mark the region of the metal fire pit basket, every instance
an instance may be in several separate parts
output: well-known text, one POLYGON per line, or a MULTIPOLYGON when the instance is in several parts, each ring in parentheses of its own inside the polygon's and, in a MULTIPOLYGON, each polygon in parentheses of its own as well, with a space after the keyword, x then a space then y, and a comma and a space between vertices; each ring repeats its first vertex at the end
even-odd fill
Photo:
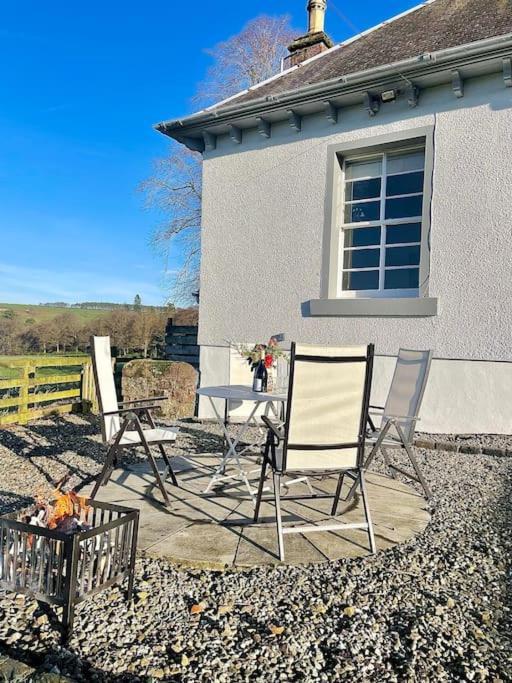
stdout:
POLYGON ((128 577, 127 600, 132 596, 139 517, 139 511, 115 505, 89 500, 88 509, 80 513, 81 521, 91 527, 88 531, 66 534, 18 521, 24 513, 12 513, 0 517, 0 587, 8 591, 29 594, 39 601, 63 607, 62 626, 62 640, 67 643, 73 628, 75 606, 91 596, 128 577))

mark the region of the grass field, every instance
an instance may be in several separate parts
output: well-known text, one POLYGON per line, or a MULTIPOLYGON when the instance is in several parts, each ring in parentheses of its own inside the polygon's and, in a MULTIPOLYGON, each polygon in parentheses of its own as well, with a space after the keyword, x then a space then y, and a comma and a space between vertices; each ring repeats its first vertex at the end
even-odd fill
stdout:
MULTIPOLYGON (((32 359, 43 358, 47 360, 54 357, 57 364, 60 356, 68 357, 78 355, 78 356, 87 354, 79 354, 71 353, 69 354, 38 354, 18 356, 0 356, 0 380, 11 379, 16 379, 21 377, 21 369, 17 367, 9 367, 9 363, 10 359, 19 361, 21 357, 24 359, 32 359)), ((75 366, 55 367, 45 367, 37 368, 36 377, 40 377, 61 375, 72 374, 80 371, 80 365, 75 366)))
POLYGON ((50 320, 64 313, 70 313, 82 322, 86 322, 104 316, 111 312, 107 310, 73 308, 49 307, 35 305, 0 303, 0 319, 6 310, 12 310, 19 321, 24 322, 28 320, 34 320, 36 323, 50 320))

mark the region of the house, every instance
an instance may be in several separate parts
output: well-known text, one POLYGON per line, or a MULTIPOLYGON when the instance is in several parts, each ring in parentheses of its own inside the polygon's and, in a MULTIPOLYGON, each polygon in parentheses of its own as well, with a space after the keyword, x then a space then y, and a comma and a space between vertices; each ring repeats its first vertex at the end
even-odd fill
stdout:
MULTIPOLYGON (((376 343, 373 400, 384 401, 398 347, 436 350, 419 428, 424 431, 466 433, 512 433, 512 0, 430 0, 334 47, 324 31, 325 0, 309 0, 309 32, 294 42, 282 73, 223 102, 188 117, 159 124, 156 129, 204 155, 203 220, 199 338, 203 386, 229 382, 229 340, 266 340, 271 333, 284 333, 286 340, 332 344, 376 343)), ((207 405, 201 405, 201 416, 208 417, 207 405)))

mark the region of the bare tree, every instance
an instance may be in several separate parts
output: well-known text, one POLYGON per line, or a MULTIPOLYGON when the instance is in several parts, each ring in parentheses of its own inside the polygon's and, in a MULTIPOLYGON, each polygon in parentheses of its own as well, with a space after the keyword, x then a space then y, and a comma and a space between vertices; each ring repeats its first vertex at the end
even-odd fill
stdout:
POLYGON ((132 311, 127 311, 123 309, 115 309, 104 316, 93 321, 91 325, 91 333, 110 336, 112 344, 122 351, 126 355, 128 351, 136 347, 134 329, 135 318, 139 314, 132 311))
POLYGON ((0 325, 0 355, 6 355, 18 353, 18 336, 19 328, 18 323, 14 317, 12 318, 7 315, 5 320, 1 320, 0 325))
POLYGON ((275 17, 262 15, 247 23, 240 33, 205 51, 213 60, 212 66, 208 69, 205 80, 199 84, 195 100, 205 105, 220 101, 242 90, 269 78, 279 72, 282 58, 286 55, 286 48, 297 34, 290 26, 290 17, 286 15, 275 17))
MULTIPOLYGON (((199 286, 200 241, 202 173, 201 166, 201 156, 173 143, 167 156, 156 161, 153 176, 142 183, 141 188, 146 195, 146 205, 157 210, 163 218, 154 233, 154 243, 167 259, 172 255, 174 263, 181 263, 175 271, 170 270, 169 287, 176 303, 187 304, 191 302, 193 293, 199 286)), ((222 99, 266 79, 279 71, 281 59, 295 34, 291 28, 289 16, 272 17, 260 16, 247 24, 240 33, 206 51, 214 60, 205 79, 199 86, 195 100, 205 104, 222 99)))
POLYGON ((156 341, 164 337, 167 318, 165 310, 159 309, 146 309, 137 314, 134 324, 134 337, 137 346, 142 352, 144 358, 147 358, 151 348, 156 341))
POLYGON ((155 174, 142 184, 142 189, 146 194, 146 204, 159 212, 162 219, 154 234, 154 243, 164 255, 167 262, 172 249, 181 254, 181 264, 177 272, 171 273, 171 288, 175 299, 186 302, 190 300, 191 294, 199 286, 199 274, 202 178, 200 155, 180 146, 173 144, 167 157, 159 159, 155 162, 155 174))

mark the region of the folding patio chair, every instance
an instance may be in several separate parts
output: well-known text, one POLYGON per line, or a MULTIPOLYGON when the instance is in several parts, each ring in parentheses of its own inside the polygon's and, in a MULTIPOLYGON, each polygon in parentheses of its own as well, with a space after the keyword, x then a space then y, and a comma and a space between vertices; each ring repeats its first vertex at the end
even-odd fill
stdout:
MULTIPOLYGON (((409 479, 420 483, 428 500, 432 496, 412 450, 414 435, 421 405, 429 374, 433 351, 427 351, 400 349, 385 406, 369 406, 371 410, 382 411, 380 427, 376 427, 370 415, 368 423, 367 443, 374 445, 363 467, 368 470, 379 449, 381 451, 385 464, 394 479, 397 471, 409 479), (404 469, 392 463, 387 448, 405 451, 412 465, 413 472, 404 469)), ((346 499, 350 500, 354 494, 358 484, 355 481, 346 499)))
POLYGON ((371 552, 375 553, 375 543, 363 473, 365 430, 368 414, 374 351, 373 345, 352 347, 327 347, 292 343, 290 376, 286 417, 282 428, 275 426, 267 416, 262 417, 268 430, 253 521, 258 520, 267 467, 272 468, 279 553, 281 561, 285 558, 284 534, 354 529, 366 529, 371 552), (351 475, 361 486, 366 522, 347 524, 335 521, 322 525, 282 527, 281 500, 317 497, 309 495, 280 497, 281 478, 285 475, 314 477, 339 474, 331 512, 332 518, 336 515, 345 473, 351 475))
POLYGON ((174 428, 157 428, 150 410, 158 407, 157 402, 164 401, 166 397, 151 397, 118 404, 112 367, 109 337, 91 337, 91 348, 96 389, 100 409, 103 443, 109 446, 104 466, 96 482, 91 498, 95 497, 101 485, 106 485, 114 469, 118 463, 118 457, 124 449, 142 447, 145 451, 155 477, 153 488, 157 485, 163 496, 166 506, 171 505, 165 486, 165 482, 170 475, 173 485, 179 486, 163 444, 175 443, 178 430, 174 428), (157 446, 167 468, 162 476, 159 471, 151 449, 152 446, 157 446), (144 418, 148 424, 143 423, 144 418))

